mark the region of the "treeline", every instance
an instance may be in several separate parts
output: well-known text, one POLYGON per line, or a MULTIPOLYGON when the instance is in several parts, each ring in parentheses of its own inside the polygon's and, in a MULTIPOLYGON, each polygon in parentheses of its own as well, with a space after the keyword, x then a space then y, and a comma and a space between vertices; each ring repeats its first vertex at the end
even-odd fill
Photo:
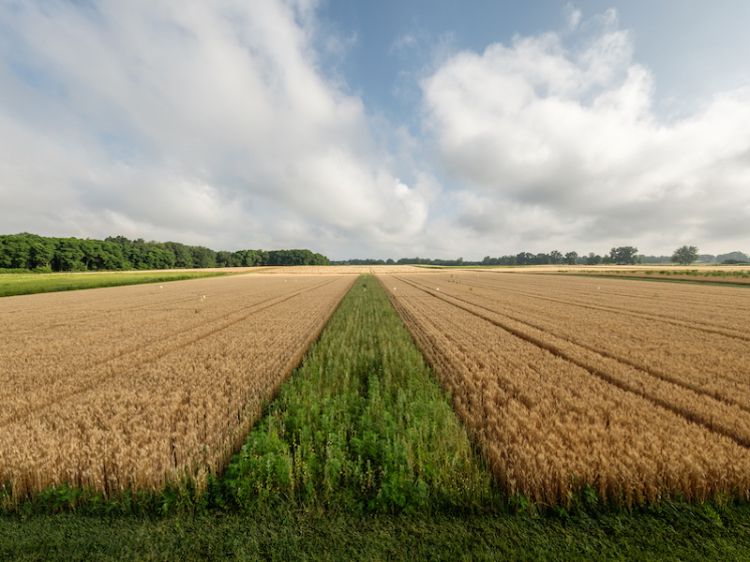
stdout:
POLYGON ((462 258, 454 259, 433 259, 420 257, 382 260, 383 259, 355 259, 331 262, 336 265, 432 265, 438 266, 495 265, 505 265, 514 266, 518 265, 581 264, 589 265, 606 264, 630 264, 639 263, 638 249, 630 245, 611 249, 610 253, 604 256, 592 253, 582 257, 575 251, 565 253, 555 250, 548 253, 539 253, 521 252, 517 254, 497 257, 486 256, 480 261, 466 261, 462 258))
POLYGON ((642 257, 638 253, 638 248, 631 246, 624 246, 611 249, 609 254, 601 255, 592 252, 586 255, 579 255, 576 251, 572 251, 564 253, 554 250, 548 253, 536 253, 522 252, 515 255, 508 255, 495 258, 487 256, 482 260, 481 265, 556 265, 560 264, 571 265, 584 265, 617 264, 624 265, 640 263, 642 257))
POLYGON ((622 246, 611 249, 609 253, 602 255, 591 252, 585 255, 580 255, 574 251, 564 253, 556 250, 546 253, 521 252, 517 254, 496 257, 486 256, 480 261, 467 261, 462 258, 452 259, 435 259, 416 257, 412 258, 390 259, 354 259, 330 262, 335 265, 395 265, 472 266, 504 265, 508 266, 531 265, 589 265, 612 264, 621 265, 644 264, 663 264, 674 263, 689 264, 697 261, 701 263, 738 264, 750 262, 750 258, 742 252, 733 252, 716 256, 709 254, 697 254, 697 248, 685 246, 678 248, 672 256, 651 256, 638 254, 638 248, 631 246, 622 246))
POLYGON ((278 250, 267 251, 263 250, 216 251, 202 246, 192 246, 174 242, 147 242, 142 239, 131 240, 123 236, 109 237, 103 240, 47 237, 26 233, 12 235, 0 235, 0 269, 22 269, 38 271, 82 271, 148 269, 195 268, 302 265, 326 265, 330 263, 326 256, 304 249, 278 250))

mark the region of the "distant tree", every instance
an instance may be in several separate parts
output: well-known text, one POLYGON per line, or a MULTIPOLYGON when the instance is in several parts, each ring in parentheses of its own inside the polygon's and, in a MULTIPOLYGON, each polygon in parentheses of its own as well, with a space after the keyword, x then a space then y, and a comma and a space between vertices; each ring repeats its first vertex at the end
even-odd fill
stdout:
POLYGON ((173 242, 167 242, 163 245, 174 255, 174 267, 179 268, 193 268, 193 255, 189 247, 181 243, 173 242))
POLYGON ((574 251, 570 251, 572 252, 567 252, 565 255, 565 263, 569 265, 574 265, 576 264, 578 259, 578 254, 574 251))
POLYGON ((192 267, 197 268, 211 268, 216 267, 216 252, 207 248, 199 246, 191 246, 190 248, 193 259, 192 267))
POLYGON ((535 256, 528 252, 521 252, 516 255, 516 265, 529 265, 534 263, 535 256))
POLYGON ((562 262, 563 260, 563 254, 557 250, 553 250, 549 255, 549 259, 550 263, 554 264, 558 264, 562 262))
POLYGON ((597 265, 602 263, 602 258, 600 255, 592 253, 591 251, 585 259, 586 266, 587 265, 597 265))
POLYGON ((216 267, 232 267, 232 253, 228 251, 217 251, 215 257, 216 267))
POLYGON ((65 239, 59 239, 55 250, 55 254, 52 262, 52 266, 55 271, 86 271, 86 266, 83 260, 85 255, 81 247, 81 241, 74 238, 69 238, 65 239))
POLYGON ((726 263, 730 264, 743 263, 750 261, 750 257, 746 254, 742 252, 738 251, 734 251, 726 254, 721 254, 716 257, 716 261, 720 263, 726 263))
POLYGON ((609 256, 611 262, 621 265, 635 264, 637 262, 638 248, 631 246, 624 246, 611 249, 609 256))
POLYGON ((29 258, 28 267, 37 270, 51 270, 51 262, 54 256, 54 244, 40 237, 31 243, 29 249, 29 258))
POLYGON ((683 265, 688 265, 692 263, 698 259, 698 248, 694 246, 689 246, 685 245, 675 250, 671 258, 671 261, 683 265))

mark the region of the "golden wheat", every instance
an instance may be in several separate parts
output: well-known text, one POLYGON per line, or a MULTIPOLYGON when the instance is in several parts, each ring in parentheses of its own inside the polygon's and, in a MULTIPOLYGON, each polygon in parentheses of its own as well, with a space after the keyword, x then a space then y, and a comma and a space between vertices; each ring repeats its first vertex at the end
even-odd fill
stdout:
MULTIPOLYGON (((690 328, 667 320, 686 318, 684 299, 675 298, 676 314, 661 307, 662 321, 640 319, 624 314, 584 308, 574 299, 605 285, 608 292, 644 294, 653 289, 638 282, 579 279, 512 274, 454 272, 429 275, 380 276, 397 308, 452 396, 455 407, 498 478, 510 493, 523 493, 541 503, 565 503, 586 485, 594 487, 604 499, 628 504, 655 501, 674 493, 700 500, 720 493, 748 497, 750 482, 750 418, 745 394, 737 392, 733 398, 719 392, 742 388, 741 380, 748 380, 748 367, 742 367, 742 344, 731 335, 690 328), (694 344, 705 356, 697 368, 676 359, 665 345, 648 345, 648 339, 660 333, 682 352, 694 344), (699 371, 713 362, 717 364, 699 380, 699 371), (628 345, 642 344, 637 354, 630 353, 628 345), (548 300, 533 298, 534 291, 548 300)), ((727 288, 697 287, 700 300, 722 306, 728 302, 727 288)), ((744 289, 732 289, 737 308, 749 305, 744 289)), ((726 324, 714 317, 715 328, 733 329, 734 315, 728 312, 726 324)), ((646 313, 652 309, 645 305, 634 310, 646 313)), ((612 298, 607 306, 620 306, 612 298)), ((692 291, 681 286, 677 292, 692 291)))
POLYGON ((131 489, 156 489, 189 476, 202 480, 207 472, 218 470, 236 450, 268 399, 299 361, 353 281, 353 276, 268 276, 256 273, 251 275, 129 287, 0 299, 0 329, 4 335, 0 352, 0 407, 0 483, 10 483, 14 499, 62 482, 91 487, 110 493, 131 489))

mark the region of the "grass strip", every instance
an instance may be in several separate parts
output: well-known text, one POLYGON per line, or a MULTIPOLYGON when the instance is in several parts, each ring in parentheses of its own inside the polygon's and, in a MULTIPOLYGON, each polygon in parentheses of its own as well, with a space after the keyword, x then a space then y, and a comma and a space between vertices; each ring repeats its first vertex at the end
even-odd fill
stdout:
POLYGON ((591 517, 584 514, 568 519, 522 515, 412 515, 373 514, 369 515, 297 513, 281 510, 261 515, 241 514, 182 516, 155 519, 129 517, 109 519, 85 517, 67 514, 27 518, 0 516, 0 560, 67 562, 96 560, 139 561, 178 560, 185 562, 204 560, 452 560, 648 560, 661 561, 750 560, 750 507, 713 511, 696 506, 673 509, 668 505, 660 510, 637 513, 609 513, 591 517))
POLYGON ((65 291, 148 283, 165 282, 198 278, 221 276, 229 274, 229 272, 208 271, 204 272, 147 272, 127 271, 129 272, 75 273, 0 273, 0 297, 49 292, 65 291))
POLYGON ((356 282, 299 369, 284 386, 260 423, 252 430, 241 452, 233 459, 221 482, 221 497, 246 511, 289 502, 297 507, 376 512, 400 512, 424 510, 478 510, 501 503, 490 476, 471 446, 465 430, 457 419, 445 395, 379 283, 373 276, 363 276, 356 282))

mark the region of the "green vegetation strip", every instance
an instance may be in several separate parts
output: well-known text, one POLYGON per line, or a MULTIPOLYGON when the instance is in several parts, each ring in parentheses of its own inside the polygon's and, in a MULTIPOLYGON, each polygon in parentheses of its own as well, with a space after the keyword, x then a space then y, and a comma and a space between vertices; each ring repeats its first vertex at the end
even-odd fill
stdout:
POLYGON ((0 297, 48 292, 67 291, 74 290, 137 284, 163 282, 227 275, 228 272, 207 271, 203 272, 190 271, 152 272, 127 271, 126 272, 86 273, 0 273, 0 297))
POLYGON ((281 391, 223 476, 223 498, 248 510, 290 502, 295 506, 355 511, 396 512, 422 510, 474 510, 500 503, 490 475, 472 450, 467 434, 379 283, 371 276, 363 276, 355 283, 304 362, 281 391))
POLYGON ((696 508, 633 514, 615 513, 566 519, 520 515, 473 515, 457 516, 442 514, 427 516, 378 514, 364 517, 347 514, 296 514, 280 511, 274 514, 254 515, 205 515, 172 517, 161 519, 118 518, 107 519, 62 515, 25 519, 0 517, 0 560, 47 561, 127 561, 272 560, 391 561, 447 560, 572 560, 737 561, 750 560, 750 508, 714 512, 696 508))

